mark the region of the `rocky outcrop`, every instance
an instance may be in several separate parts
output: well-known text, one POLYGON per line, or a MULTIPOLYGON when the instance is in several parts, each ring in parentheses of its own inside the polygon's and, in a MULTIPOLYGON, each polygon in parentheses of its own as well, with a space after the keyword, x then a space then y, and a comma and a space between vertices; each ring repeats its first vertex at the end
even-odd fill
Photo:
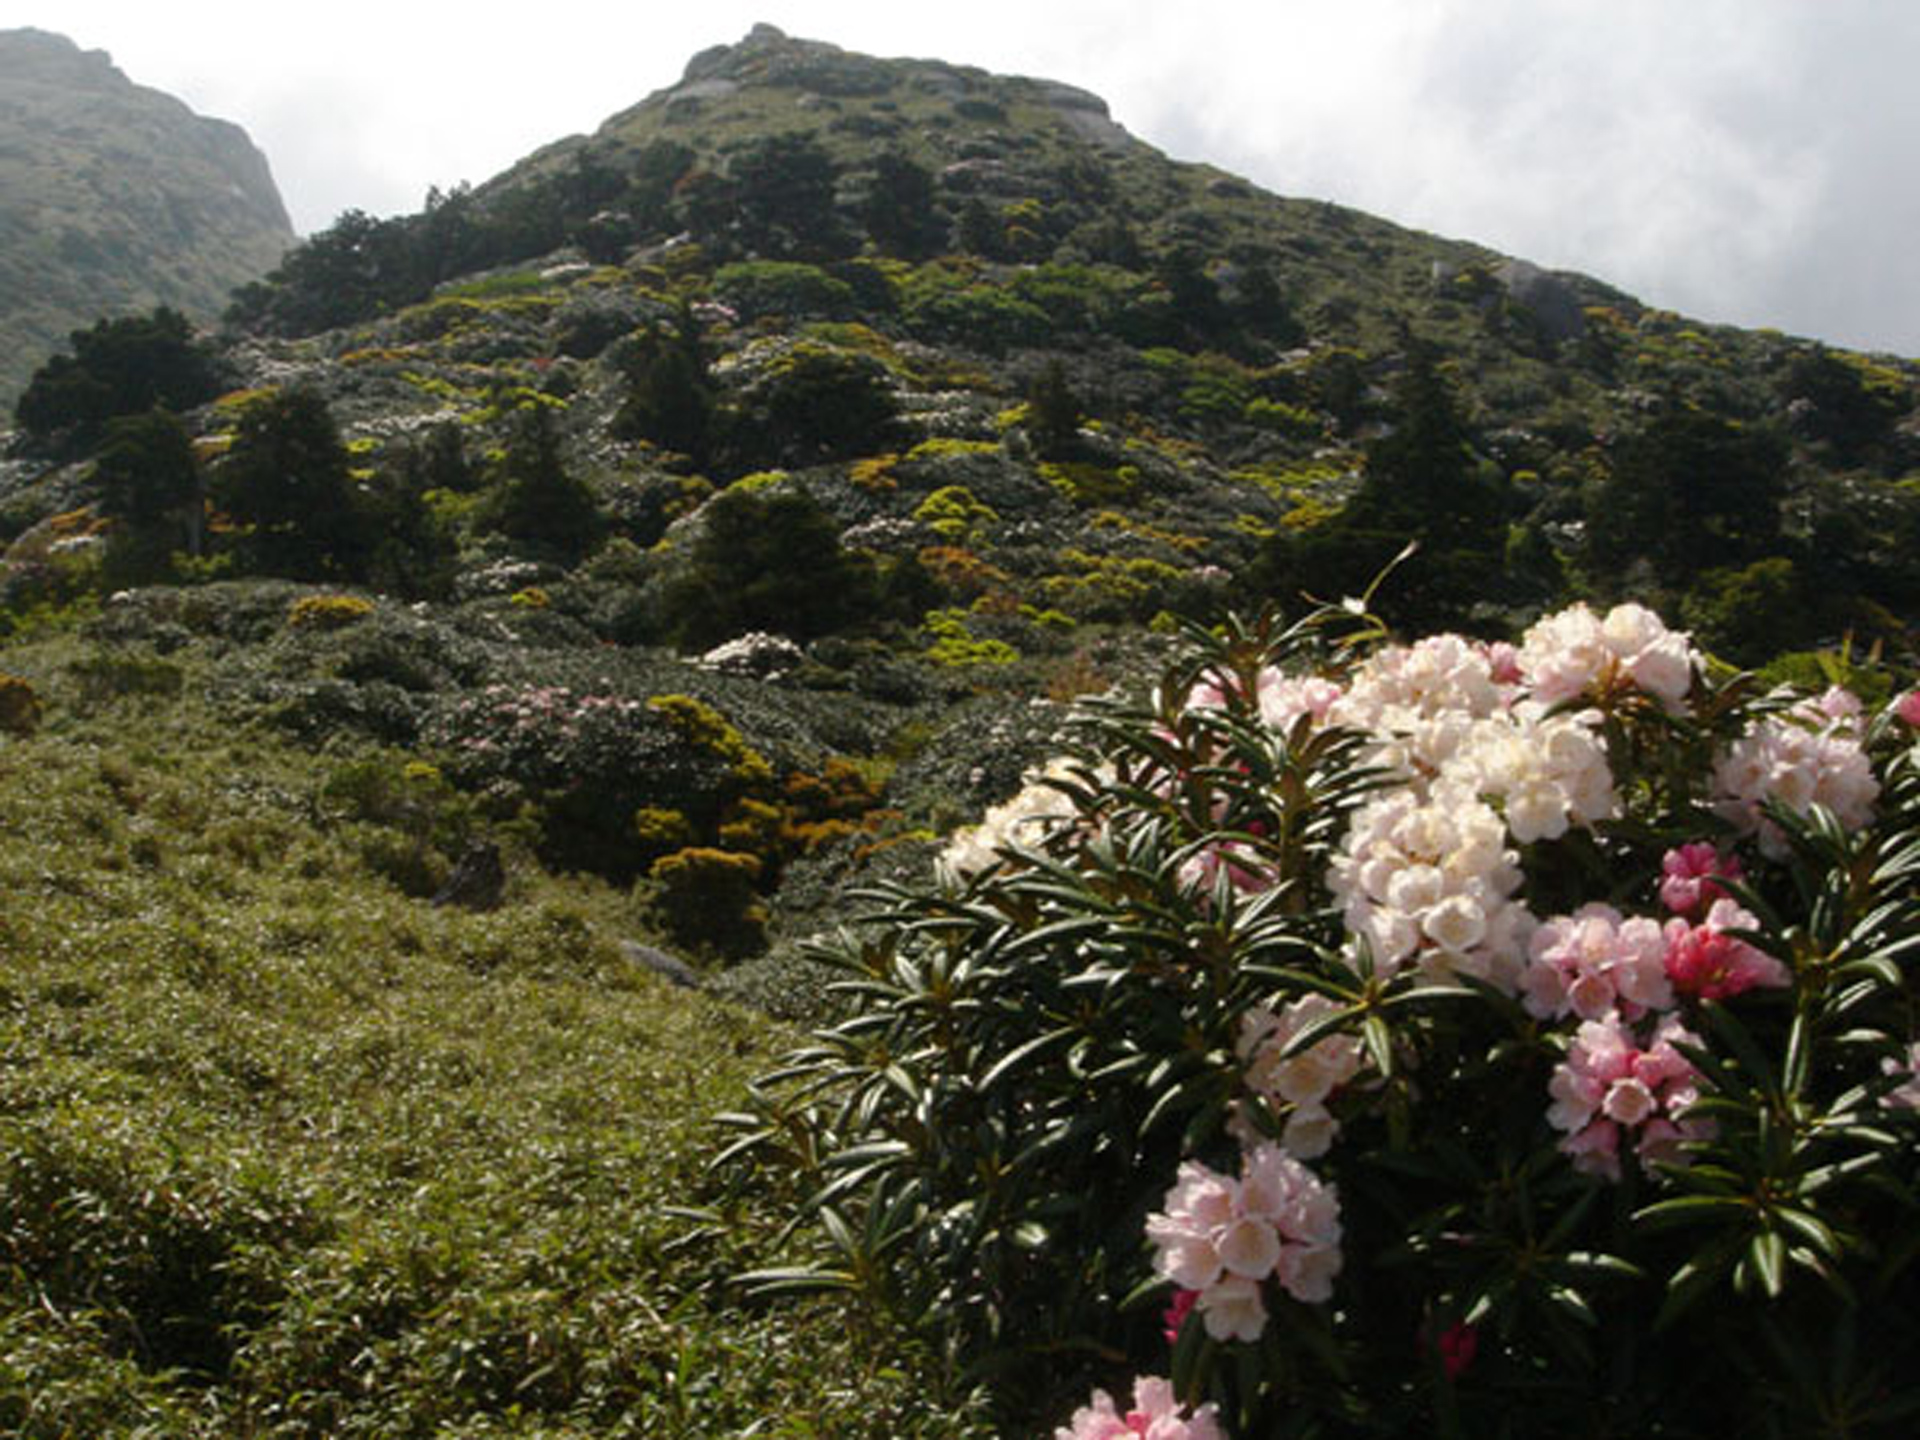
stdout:
POLYGON ((102 51, 84 51, 60 35, 25 29, 0 32, 0 407, 9 412, 28 374, 64 343, 68 332, 102 317, 168 305, 199 319, 217 317, 234 287, 264 275, 296 239, 265 158, 238 125, 197 115, 178 99, 131 82, 102 51))

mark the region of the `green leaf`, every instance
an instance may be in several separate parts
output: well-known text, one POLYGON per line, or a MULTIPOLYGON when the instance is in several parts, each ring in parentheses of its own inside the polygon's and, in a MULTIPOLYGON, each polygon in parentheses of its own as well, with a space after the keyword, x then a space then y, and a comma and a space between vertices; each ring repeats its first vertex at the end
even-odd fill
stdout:
POLYGON ((1764 1229, 1752 1236, 1748 1246, 1748 1256, 1768 1297, 1777 1298, 1784 1289, 1787 1246, 1783 1237, 1776 1230, 1764 1229))

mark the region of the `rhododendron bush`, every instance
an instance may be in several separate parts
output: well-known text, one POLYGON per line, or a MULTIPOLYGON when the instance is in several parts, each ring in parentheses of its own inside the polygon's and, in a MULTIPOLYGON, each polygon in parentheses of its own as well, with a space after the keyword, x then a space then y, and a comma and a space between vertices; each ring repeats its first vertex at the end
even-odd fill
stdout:
POLYGON ((761 1084, 729 1153, 783 1178, 808 1252, 749 1277, 761 1289, 842 1291, 861 1315, 939 1347, 952 1382, 994 1394, 1009 1432, 1064 1436, 1905 1434, 1920 1423, 1920 1079, 1914 955, 1920 944, 1920 776, 1912 704, 1870 714, 1852 694, 1788 695, 1710 665, 1652 612, 1628 604, 1601 615, 1580 605, 1538 622, 1515 647, 1445 635, 1395 644, 1355 606, 1198 635, 1148 699, 1090 708, 1058 760, 952 847, 928 884, 876 892, 872 922, 818 949, 844 972, 848 1015, 761 1084))

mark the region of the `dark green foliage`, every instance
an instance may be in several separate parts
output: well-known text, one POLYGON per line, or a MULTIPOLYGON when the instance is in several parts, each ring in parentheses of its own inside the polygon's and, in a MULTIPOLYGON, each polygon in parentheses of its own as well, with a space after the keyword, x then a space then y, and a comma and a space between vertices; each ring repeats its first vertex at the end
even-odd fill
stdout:
POLYGON ((665 933, 679 945, 726 960, 743 958, 764 948, 767 915, 757 890, 763 866, 755 855, 708 847, 687 847, 661 857, 649 868, 650 905, 665 933))
POLYGON ((350 578, 361 571, 365 537, 354 506, 349 481, 349 457, 327 403, 317 390, 300 388, 254 401, 241 415, 232 445, 212 474, 214 501, 241 530, 235 545, 246 568, 259 573, 297 579, 350 578))
POLYGON ((1069 386, 1063 364, 1056 358, 1050 362, 1029 388, 1027 428, 1037 456, 1049 460, 1067 458, 1075 451, 1082 414, 1080 401, 1069 386))
POLYGON ((740 248, 766 258, 800 260, 830 259, 846 252, 849 240, 833 205, 837 169, 828 153, 809 134, 792 132, 769 136, 754 143, 733 157, 728 172, 737 207, 724 234, 740 248))
POLYGON ((1782 437, 1765 427, 1742 424, 1693 407, 1680 407, 1659 416, 1620 442, 1611 458, 1611 472, 1587 499, 1588 565, 1602 583, 1640 558, 1650 562, 1656 575, 1668 584, 1684 584, 1707 556, 1717 565, 1738 567, 1765 557, 1779 541, 1787 456, 1782 437))
POLYGON ((209 351, 196 340, 189 322, 179 313, 161 306, 149 316, 102 320, 69 336, 71 353, 57 355, 34 373, 14 412, 19 425, 37 440, 82 446, 98 441, 114 418, 141 414, 157 406, 180 411, 209 400, 219 391, 219 374, 209 351))
POLYGON ((591 488, 568 471, 560 451, 558 430, 548 404, 531 403, 518 412, 510 439, 475 516, 480 528, 495 530, 538 554, 571 563, 583 557, 603 532, 605 522, 591 488))
POLYGON ((1819 613, 1790 558, 1778 555, 1743 567, 1713 567, 1701 573, 1687 594, 1682 613, 1700 645, 1729 664, 1756 668, 1772 657, 1816 640, 1819 613))
POLYGON ((1782 396, 1805 407, 1796 422, 1806 434, 1830 444, 1843 460, 1858 464, 1885 441, 1894 423, 1911 407, 1912 397, 1903 388, 1873 384, 1860 363, 1850 363, 1822 346, 1816 345, 1797 353, 1788 365, 1780 385, 1782 396))
POLYGON ((472 483, 457 429, 442 425, 421 438, 392 447, 372 476, 358 488, 353 499, 358 523, 366 537, 366 550, 360 566, 365 582, 376 589, 416 599, 445 597, 450 588, 457 557, 456 541, 447 522, 432 509, 426 498, 434 490, 460 492, 472 483))
POLYGON ((886 368, 870 354, 801 340, 782 353, 734 397, 727 438, 734 464, 741 469, 808 465, 886 451, 895 433, 896 405, 886 368))
POLYGON ((92 474, 101 488, 100 511, 118 523, 110 543, 108 566, 110 584, 136 583, 165 576, 171 552, 179 548, 199 553, 203 515, 203 482, 188 433, 173 413, 157 409, 142 415, 120 417, 110 422, 92 474))
POLYGON ((761 494, 729 489, 712 499, 700 513, 701 527, 690 557, 690 568, 670 586, 664 604, 668 627, 684 647, 701 648, 751 630, 769 631, 805 641, 869 619, 877 600, 872 566, 842 548, 833 518, 804 489, 783 489, 761 494))
POLYGON ((1328 602, 1360 593, 1412 543, 1416 550, 1379 590, 1381 612, 1398 624, 1428 628, 1486 629, 1486 619, 1476 617, 1475 608, 1518 599, 1504 565, 1507 499, 1505 483, 1477 458, 1455 393, 1430 346, 1412 342, 1391 401, 1392 429, 1368 446, 1362 487, 1341 513, 1300 535, 1280 534, 1268 546, 1259 572, 1262 589, 1289 602, 1303 593, 1328 602))
POLYGON ((876 157, 873 174, 859 211, 860 218, 876 247, 884 254, 918 261, 935 252, 945 237, 945 225, 936 207, 934 179, 928 169, 897 153, 888 150, 876 157))
POLYGON ((682 316, 679 326, 670 333, 652 325, 623 345, 616 360, 627 382, 627 394, 611 425, 615 435, 630 439, 644 439, 664 449, 685 455, 696 470, 704 466, 709 458, 715 422, 715 400, 690 314, 682 316))
MULTIPOLYGON (((353 209, 343 212, 333 225, 297 246, 272 274, 237 291, 228 319, 241 326, 290 335, 303 335, 377 315, 425 296, 435 279, 423 253, 410 244, 410 223, 405 220, 382 220, 353 209)), ((453 201, 431 207, 425 217, 440 216, 438 232, 447 233, 465 202, 453 201)))

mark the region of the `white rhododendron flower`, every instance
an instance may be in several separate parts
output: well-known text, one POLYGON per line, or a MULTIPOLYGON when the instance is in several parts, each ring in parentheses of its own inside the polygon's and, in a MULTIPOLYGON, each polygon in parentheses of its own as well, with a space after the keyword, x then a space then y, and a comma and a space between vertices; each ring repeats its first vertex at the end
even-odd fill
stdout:
POLYGON ((1534 918, 1515 897, 1523 878, 1500 816, 1468 788, 1442 782, 1425 801, 1409 789, 1388 792, 1358 809, 1328 878, 1350 933, 1366 941, 1376 967, 1389 974, 1414 964, 1430 979, 1444 981, 1465 973, 1512 992, 1517 988, 1534 918))
POLYGON ((1524 635, 1516 660, 1533 699, 1546 706, 1627 686, 1660 700, 1670 712, 1682 712, 1697 659, 1686 632, 1670 631, 1654 612, 1636 604, 1617 605, 1602 619, 1581 603, 1536 622, 1524 635))
POLYGON ((1073 822, 1075 812, 1071 801, 1049 781, 1069 778, 1078 772, 1073 762, 1057 757, 1040 770, 1027 772, 1023 788, 1007 800, 988 809, 979 824, 957 831, 937 862, 956 875, 964 878, 986 869, 998 861, 998 849, 1007 845, 1036 845, 1055 830, 1073 822))

